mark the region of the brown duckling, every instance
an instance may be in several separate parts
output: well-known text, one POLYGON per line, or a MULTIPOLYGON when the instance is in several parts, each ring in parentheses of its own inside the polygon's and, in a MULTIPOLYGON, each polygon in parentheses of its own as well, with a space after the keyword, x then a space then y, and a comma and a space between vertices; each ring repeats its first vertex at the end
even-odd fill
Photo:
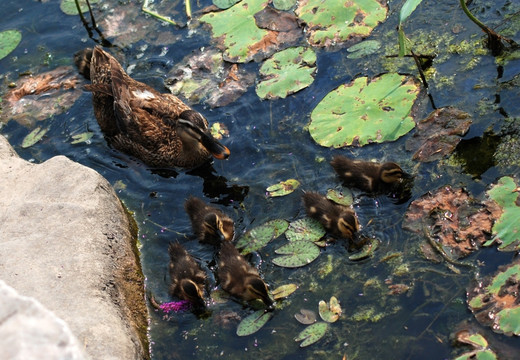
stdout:
POLYGON ((354 160, 344 156, 336 155, 330 163, 340 178, 344 181, 347 186, 355 187, 368 193, 389 193, 396 189, 401 184, 402 180, 411 178, 411 176, 402 170, 400 166, 394 162, 378 163, 367 161, 354 160))
POLYGON ((186 200, 184 206, 186 211, 190 218, 193 230, 199 239, 199 241, 212 244, 219 244, 223 241, 231 241, 234 236, 234 221, 218 209, 207 204, 199 198, 191 196, 186 200))
POLYGON ((273 303, 269 295, 267 286, 260 276, 256 269, 251 266, 235 247, 232 242, 226 241, 221 243, 218 265, 218 278, 223 290, 238 298, 247 301, 258 299, 262 300, 269 308, 273 303))
POLYGON ((206 278, 206 274, 199 266, 195 260, 180 243, 170 243, 168 250, 170 258, 169 270, 171 282, 169 290, 171 295, 181 299, 190 301, 196 308, 201 308, 205 307, 204 297, 203 297, 206 278))
POLYGON ((303 200, 305 207, 308 216, 317 220, 325 227, 325 229, 333 235, 342 238, 353 239, 354 235, 359 229, 359 224, 355 211, 346 206, 338 204, 315 192, 305 192, 303 195, 303 200))
POLYGON ((229 150, 212 136, 206 119, 172 94, 162 94, 150 87, 129 77, 115 58, 97 46, 93 49, 85 49, 75 55, 75 60, 80 72, 93 83, 84 87, 93 93, 94 112, 100 127, 110 145, 119 150, 140 159, 149 166, 161 168, 176 167, 193 168, 203 164, 213 156, 218 159, 226 159, 230 154, 229 150))

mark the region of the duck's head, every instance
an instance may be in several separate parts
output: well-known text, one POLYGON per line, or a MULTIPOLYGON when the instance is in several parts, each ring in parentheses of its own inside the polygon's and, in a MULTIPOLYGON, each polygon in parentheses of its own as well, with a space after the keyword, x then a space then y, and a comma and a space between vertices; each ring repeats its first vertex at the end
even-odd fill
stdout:
POLYGON ((199 113, 193 110, 184 110, 179 116, 177 123, 177 132, 186 149, 190 149, 202 146, 217 159, 226 159, 229 157, 230 153, 229 149, 223 145, 213 137, 208 127, 206 119, 199 113))
POLYGON ((246 279, 244 295, 244 299, 249 300, 259 299, 263 301, 266 306, 270 307, 273 305, 273 300, 270 298, 267 287, 263 280, 257 276, 252 276, 246 279))
POLYGON ((226 240, 230 241, 233 239, 234 233, 233 225, 231 223, 231 228, 225 224, 223 220, 215 213, 208 213, 204 218, 203 225, 206 233, 217 239, 221 242, 226 240))
POLYGON ((384 183, 390 184, 398 182, 402 179, 407 179, 411 177, 410 175, 403 171, 399 165, 393 162, 388 162, 381 165, 380 174, 380 178, 384 183))
POLYGON ((352 239, 354 235, 359 229, 359 223, 357 218, 353 212, 345 212, 340 215, 338 221, 337 226, 340 232, 344 238, 352 239))
POLYGON ((205 304, 203 296, 203 290, 201 286, 196 284, 194 281, 187 279, 183 279, 180 284, 182 294, 185 299, 190 301, 196 308, 204 308, 205 304))

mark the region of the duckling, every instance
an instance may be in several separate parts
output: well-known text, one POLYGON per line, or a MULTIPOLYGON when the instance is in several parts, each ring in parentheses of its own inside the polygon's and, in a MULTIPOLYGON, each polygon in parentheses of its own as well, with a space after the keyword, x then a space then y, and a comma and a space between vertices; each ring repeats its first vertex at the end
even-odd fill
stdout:
POLYGON ((347 186, 355 187, 368 193, 390 193, 397 188, 401 184, 402 180, 411 178, 411 176, 402 170, 400 166, 394 162, 378 163, 367 161, 353 160, 344 156, 336 155, 330 163, 340 178, 344 181, 347 186))
POLYGON ((233 220, 218 209, 208 205, 202 200, 196 197, 190 196, 186 201, 184 205, 186 211, 190 218, 193 230, 199 239, 199 241, 216 245, 223 241, 231 241, 234 236, 234 224, 233 220))
POLYGON ((226 159, 230 154, 229 150, 212 136, 206 119, 172 94, 162 94, 150 87, 129 77, 115 58, 98 46, 93 49, 85 49, 75 55, 75 61, 81 73, 93 83, 84 87, 93 93, 94 114, 107 141, 112 147, 139 159, 151 167, 162 168, 176 167, 195 168, 208 161, 212 155, 218 159, 226 159))
POLYGON ((170 258, 169 269, 171 282, 169 290, 171 295, 181 299, 190 301, 196 308, 204 308, 205 304, 203 296, 206 278, 206 274, 199 266, 195 260, 180 243, 170 243, 168 250, 170 258))
POLYGON ((338 204, 315 192, 306 192, 302 196, 306 211, 308 216, 317 220, 323 225, 328 232, 337 237, 342 238, 353 239, 354 235, 359 229, 359 223, 356 215, 354 211, 348 207, 338 204))
POLYGON ((267 286, 258 273, 256 269, 251 266, 235 247, 232 242, 226 241, 221 243, 217 272, 218 278, 223 290, 238 298, 247 301, 258 299, 262 300, 270 308, 273 303, 269 295, 267 286))

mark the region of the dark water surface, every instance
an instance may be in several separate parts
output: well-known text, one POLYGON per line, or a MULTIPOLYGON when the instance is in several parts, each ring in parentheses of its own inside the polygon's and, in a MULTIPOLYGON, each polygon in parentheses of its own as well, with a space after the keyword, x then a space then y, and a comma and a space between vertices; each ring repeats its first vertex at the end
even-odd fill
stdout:
MULTIPOLYGON (((232 152, 228 161, 214 161, 212 170, 199 174, 195 172, 157 173, 135 160, 108 147, 94 117, 90 93, 84 92, 68 111, 42 122, 51 129, 40 142, 26 150, 21 147, 22 139, 34 128, 11 121, 0 128, 21 157, 39 163, 57 155, 64 155, 97 171, 109 180, 138 223, 141 258, 147 287, 159 301, 171 301, 168 295, 168 242, 178 240, 205 263, 209 275, 214 268, 213 250, 200 244, 193 238, 188 218, 182 207, 187 195, 195 195, 217 204, 235 220, 238 235, 269 220, 283 218, 291 221, 304 216, 299 190, 283 198, 266 199, 265 187, 293 177, 301 181, 302 189, 323 192, 341 186, 328 163, 333 154, 348 154, 365 159, 394 160, 416 176, 411 200, 399 206, 385 197, 356 196, 355 209, 366 234, 381 240, 374 257, 358 262, 350 261, 342 241, 328 246, 311 265, 296 269, 285 269, 273 265, 269 259, 285 240, 276 239, 252 258, 272 289, 290 282, 300 285, 298 291, 285 300, 265 327, 249 337, 239 337, 235 334, 237 323, 226 319, 231 315, 245 316, 252 311, 233 301, 211 305, 211 316, 200 319, 189 313, 173 314, 167 319, 151 310, 150 335, 153 359, 176 359, 194 355, 201 359, 225 358, 234 359, 341 359, 345 353, 349 359, 432 359, 453 358, 457 352, 451 345, 450 336, 461 322, 475 322, 465 303, 466 288, 474 276, 474 271, 464 268, 459 276, 442 264, 429 263, 417 250, 421 237, 401 229, 401 223, 409 202, 429 191, 448 184, 465 187, 475 196, 479 196, 500 176, 518 174, 518 166, 495 167, 493 163, 483 166, 451 166, 432 163, 418 165, 404 148, 408 135, 394 142, 349 149, 333 150, 318 146, 310 137, 306 129, 311 111, 329 91, 357 76, 371 76, 387 71, 387 60, 348 60, 345 48, 332 51, 318 50, 318 71, 315 82, 308 88, 283 100, 260 101, 252 88, 236 101, 222 108, 210 109, 201 104, 193 105, 212 122, 219 121, 228 127, 231 136, 222 141, 232 152), (344 316, 330 326, 324 339, 303 350, 294 339, 304 327, 292 317, 303 307, 317 312, 319 300, 328 300, 332 295, 340 299, 344 316), (410 285, 406 294, 389 296, 385 280, 410 285), (71 144, 71 136, 87 131, 95 132, 88 143, 71 144), (380 261, 392 253, 399 254, 393 260, 380 261)), ((497 65, 490 55, 480 56, 476 68, 465 68, 471 56, 451 54, 449 59, 438 64, 436 77, 431 79, 430 90, 437 107, 453 106, 472 114, 474 122, 465 138, 467 147, 460 151, 461 162, 473 163, 471 147, 481 148, 484 131, 499 132, 507 117, 519 117, 519 87, 502 85, 520 72, 520 63, 514 60, 503 68, 503 77, 497 80, 497 65), (439 79, 444 76, 450 79, 448 85, 439 79)), ((2 0, 0 30, 19 29, 23 34, 22 42, 14 52, 0 61, 2 90, 23 71, 43 72, 61 65, 72 65, 72 54, 85 47, 94 45, 77 17, 62 14, 57 1, 2 0)), ((162 82, 169 69, 191 51, 210 44, 208 31, 197 28, 194 33, 186 28, 166 27, 140 13, 140 2, 102 1, 95 6, 100 17, 112 15, 111 7, 135 7, 137 17, 153 30, 171 33, 176 42, 162 44, 156 38, 148 44, 148 38, 110 50, 126 58, 126 65, 136 65, 131 75, 163 91, 162 82), (159 55, 167 48, 166 56, 159 55)), ((407 34, 423 31, 452 35, 457 25, 457 41, 482 37, 480 30, 466 20, 457 2, 424 1, 407 28, 407 34)), ((484 261, 480 274, 494 273, 498 265, 509 263, 514 254, 483 249, 469 258, 469 262, 484 261)), ((390 19, 375 31, 373 37, 391 48, 397 43, 396 24, 398 2, 390 2, 390 19)), ((520 350, 519 340, 495 334, 488 329, 481 329, 494 346, 520 350)), ((432 111, 432 104, 425 98, 418 109, 420 119, 432 111)), ((178 18, 182 18, 183 2, 172 3, 178 18)), ((410 61, 399 72, 416 72, 410 61)), ((192 5, 197 9, 209 5, 209 0, 192 5)), ((252 62, 245 67, 255 72, 259 65, 252 62)), ((443 53, 440 49, 430 48, 432 53, 443 53)))

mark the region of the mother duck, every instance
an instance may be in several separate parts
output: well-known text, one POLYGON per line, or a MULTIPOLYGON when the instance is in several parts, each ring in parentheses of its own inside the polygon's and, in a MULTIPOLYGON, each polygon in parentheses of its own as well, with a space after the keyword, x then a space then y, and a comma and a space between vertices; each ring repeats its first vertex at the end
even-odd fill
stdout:
POLYGON ((116 59, 97 45, 94 49, 85 49, 75 54, 75 62, 82 74, 93 83, 84 87, 93 93, 93 103, 95 116, 109 144, 119 150, 138 158, 151 167, 164 168, 172 167, 195 168, 208 161, 213 156, 218 159, 226 159, 230 154, 229 150, 211 135, 207 120, 198 112, 192 109, 172 94, 162 94, 145 84, 137 81, 128 76, 116 59))

